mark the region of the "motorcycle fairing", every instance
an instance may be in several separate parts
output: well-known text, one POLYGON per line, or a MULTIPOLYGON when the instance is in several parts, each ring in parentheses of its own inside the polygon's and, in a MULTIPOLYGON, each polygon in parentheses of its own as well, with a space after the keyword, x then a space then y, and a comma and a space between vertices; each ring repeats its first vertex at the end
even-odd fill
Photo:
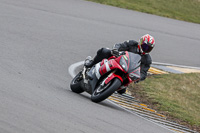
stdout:
POLYGON ((128 77, 129 81, 130 82, 134 81, 134 82, 139 80, 140 78, 140 67, 138 68, 132 72, 128 74, 129 79, 128 77))
POLYGON ((128 54, 129 58, 128 57, 129 61, 129 65, 130 64, 127 73, 128 71, 128 76, 132 79, 130 80, 129 78, 129 81, 136 81, 140 79, 140 68, 141 60, 141 56, 137 54, 129 52, 125 53, 128 54))
MULTIPOLYGON (((101 68, 102 67, 105 69, 107 68, 104 68, 104 67, 108 65, 103 64, 100 62, 98 63, 90 69, 91 70, 87 73, 90 78, 88 80, 90 87, 89 91, 90 90, 89 94, 90 93, 91 94, 95 89, 97 83, 101 76, 102 76, 100 71, 99 71, 101 68)), ((104 60, 104 63, 108 63, 108 60, 104 60)), ((110 71, 108 68, 107 69, 109 71, 110 71)))
POLYGON ((105 81, 105 84, 108 84, 111 80, 115 78, 119 78, 123 84, 123 79, 118 75, 114 73, 111 73, 107 78, 105 81))
POLYGON ((107 59, 105 60, 103 60, 100 64, 102 65, 98 68, 97 67, 96 72, 97 70, 97 68, 100 75, 101 75, 101 76, 110 71, 117 68, 118 69, 122 70, 123 71, 125 70, 118 64, 120 63, 117 63, 115 59, 112 59, 108 61, 107 59))
POLYGON ((125 71, 127 72, 129 67, 129 60, 127 56, 125 55, 124 54, 121 58, 119 64, 120 62, 120 64, 124 70, 125 71))
POLYGON ((98 79, 96 75, 95 68, 96 70, 96 65, 92 67, 89 71, 88 73, 87 71, 87 74, 89 78, 87 79, 88 83, 88 86, 84 88, 88 88, 89 89, 85 90, 86 91, 90 94, 92 94, 92 93, 94 90, 96 86, 96 84, 98 81, 98 79))
POLYGON ((129 59, 128 57, 129 60, 128 63, 129 61, 128 66, 128 71, 126 72, 131 73, 140 67, 141 57, 140 55, 134 53, 128 52, 125 54, 128 55, 129 59))
POLYGON ((125 55, 118 57, 120 59, 116 59, 119 64, 121 65, 125 72, 130 73, 134 71, 135 70, 140 67, 141 56, 138 54, 133 53, 131 52, 127 52, 126 50, 125 54, 126 53, 125 55))

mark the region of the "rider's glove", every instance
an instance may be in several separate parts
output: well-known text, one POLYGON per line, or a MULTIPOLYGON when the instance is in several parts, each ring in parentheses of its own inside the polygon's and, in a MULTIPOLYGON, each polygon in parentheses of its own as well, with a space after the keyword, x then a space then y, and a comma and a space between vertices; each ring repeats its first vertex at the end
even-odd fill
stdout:
POLYGON ((112 48, 111 53, 113 56, 118 56, 119 55, 119 51, 117 49, 113 49, 112 48))
POLYGON ((111 52, 112 55, 118 57, 118 56, 126 54, 124 51, 118 51, 118 49, 112 49, 111 52))
POLYGON ((125 55, 126 54, 125 51, 121 51, 120 50, 119 55, 125 55))

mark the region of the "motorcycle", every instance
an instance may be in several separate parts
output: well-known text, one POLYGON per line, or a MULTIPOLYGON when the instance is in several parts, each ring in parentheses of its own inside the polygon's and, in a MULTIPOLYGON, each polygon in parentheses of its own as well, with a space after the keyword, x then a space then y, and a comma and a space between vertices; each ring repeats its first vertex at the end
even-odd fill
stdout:
MULTIPOLYGON (((120 52, 116 50, 112 50, 112 54, 113 56, 108 59, 104 59, 90 68, 86 68, 85 65, 82 70, 75 76, 71 82, 70 87, 73 92, 78 93, 86 92, 90 94, 91 94, 91 100, 96 103, 100 102, 104 100, 113 94, 115 91, 119 91, 123 88, 127 86, 132 82, 137 82, 140 78, 140 66, 141 56, 127 51, 124 52, 120 52)), ((85 64, 86 62, 88 60, 85 60, 85 64)))

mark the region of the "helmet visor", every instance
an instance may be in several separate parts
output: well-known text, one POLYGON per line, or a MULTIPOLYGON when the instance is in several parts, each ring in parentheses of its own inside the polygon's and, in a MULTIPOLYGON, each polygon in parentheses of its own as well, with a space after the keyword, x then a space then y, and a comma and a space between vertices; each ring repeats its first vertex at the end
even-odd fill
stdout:
POLYGON ((141 45, 142 50, 146 53, 148 53, 154 48, 149 45, 145 43, 144 43, 142 44, 141 45))

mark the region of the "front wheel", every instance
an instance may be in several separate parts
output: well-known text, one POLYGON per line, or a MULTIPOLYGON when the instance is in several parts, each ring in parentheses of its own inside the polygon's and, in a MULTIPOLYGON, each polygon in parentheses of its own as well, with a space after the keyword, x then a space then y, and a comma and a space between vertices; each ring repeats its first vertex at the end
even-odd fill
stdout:
POLYGON ((84 91, 81 86, 81 82, 83 79, 82 74, 80 71, 73 79, 71 82, 70 87, 72 91, 76 93, 80 93, 84 92, 84 91))
POLYGON ((102 101, 109 97, 111 95, 121 86, 121 82, 120 79, 116 78, 112 80, 107 84, 103 86, 102 86, 99 84, 96 88, 92 94, 91 99, 92 101, 97 103, 102 101))

